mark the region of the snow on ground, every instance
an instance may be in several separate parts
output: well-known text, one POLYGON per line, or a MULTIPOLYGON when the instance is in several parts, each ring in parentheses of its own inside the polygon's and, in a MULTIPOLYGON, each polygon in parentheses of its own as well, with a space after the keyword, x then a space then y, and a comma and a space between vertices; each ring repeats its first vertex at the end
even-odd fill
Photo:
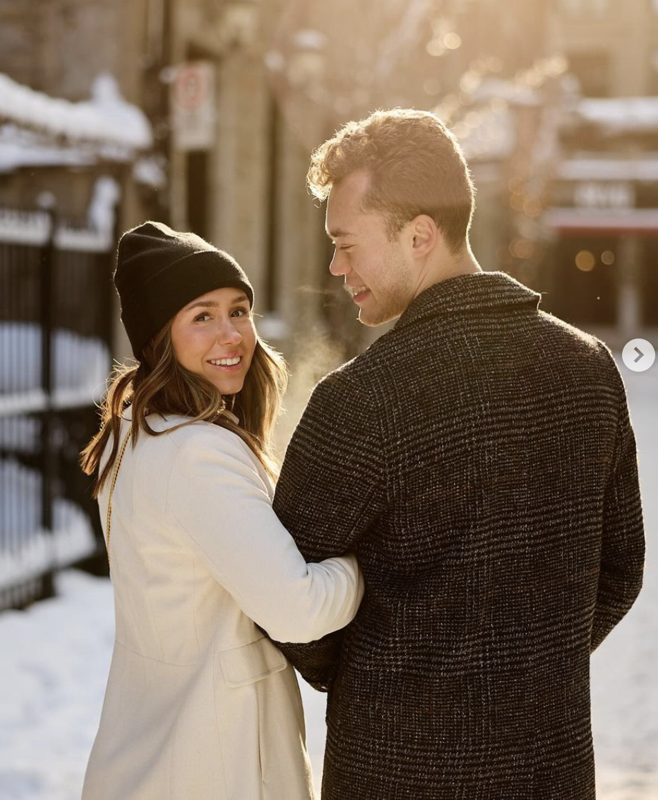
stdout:
MULTIPOLYGON (((0 616, 0 800, 78 800, 86 762, 98 722, 113 640, 113 614, 110 581, 68 570, 58 577, 59 598, 37 604, 25 612, 6 612, 0 616)), ((658 491, 658 367, 643 375, 624 372, 638 441, 648 540, 648 564, 644 591, 629 615, 592 657, 593 718, 600 800, 655 800, 658 796, 658 681, 655 670, 658 659, 658 491)), ((318 785, 320 779, 324 734, 324 696, 302 686, 307 717, 308 739, 318 785)))
POLYGON ((647 565, 642 593, 628 615, 592 656, 592 697, 599 794, 600 800, 658 800, 658 637, 658 370, 655 366, 646 373, 633 373, 622 366, 638 447, 647 539, 647 565))
POLYGON ((0 800, 79 800, 84 770, 98 722, 113 640, 113 614, 110 581, 70 571, 59 576, 58 587, 62 596, 38 604, 25 612, 5 612, 0 619, 0 800))

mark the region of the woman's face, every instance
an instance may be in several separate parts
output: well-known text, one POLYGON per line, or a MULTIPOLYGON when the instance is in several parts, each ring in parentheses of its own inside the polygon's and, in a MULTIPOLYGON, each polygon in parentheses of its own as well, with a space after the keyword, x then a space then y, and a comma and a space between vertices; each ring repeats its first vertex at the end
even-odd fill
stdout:
POLYGON ((172 345, 178 362, 188 370, 207 379, 224 395, 234 395, 242 389, 246 375, 250 367, 256 344, 256 335, 248 297, 241 289, 221 288, 198 297, 181 310, 174 318, 171 330, 172 345))

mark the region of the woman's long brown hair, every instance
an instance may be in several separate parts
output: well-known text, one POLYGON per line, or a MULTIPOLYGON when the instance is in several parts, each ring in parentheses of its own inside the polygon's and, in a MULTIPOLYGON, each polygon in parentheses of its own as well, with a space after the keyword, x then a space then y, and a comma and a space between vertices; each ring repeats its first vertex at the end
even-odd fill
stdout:
POLYGON ((101 428, 81 453, 81 467, 88 476, 96 473, 109 440, 112 438, 112 450, 94 485, 93 494, 96 498, 112 470, 120 445, 119 437, 121 416, 129 405, 132 410, 132 445, 136 443, 140 430, 155 437, 169 431, 157 432, 150 428, 146 419, 148 414, 181 415, 191 419, 183 424, 204 420, 233 431, 250 447, 271 477, 276 478, 277 466, 273 453, 272 440, 273 427, 279 412, 288 377, 287 369, 282 356, 257 337, 254 354, 241 391, 231 398, 229 409, 241 420, 239 426, 222 413, 226 406, 226 400, 209 381, 181 366, 176 359, 171 339, 171 320, 143 350, 143 359, 135 366, 119 366, 111 376, 108 391, 101 405, 101 428))

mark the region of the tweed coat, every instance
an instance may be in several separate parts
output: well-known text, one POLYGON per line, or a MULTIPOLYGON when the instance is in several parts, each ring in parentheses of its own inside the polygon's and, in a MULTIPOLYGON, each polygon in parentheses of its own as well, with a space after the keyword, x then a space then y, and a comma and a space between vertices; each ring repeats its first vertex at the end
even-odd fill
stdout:
MULTIPOLYGON (((140 434, 135 446, 126 448, 113 495, 110 549, 116 616, 116 639, 100 725, 86 773, 82 800, 312 800, 313 793, 299 690, 292 666, 256 625, 281 638, 307 642, 347 624, 353 618, 362 594, 362 582, 354 556, 308 565, 272 511, 269 481, 256 457, 235 433, 202 421, 170 431, 186 418, 148 416, 151 428, 168 433, 156 437, 140 434)), ((106 484, 99 499, 104 526, 109 488, 106 484)), ((122 422, 124 437, 129 423, 122 422)))
POLYGON ((284 645, 283 651, 311 684, 329 691, 322 800, 594 800, 595 790, 590 715, 589 655, 630 608, 642 584, 644 537, 634 442, 622 379, 604 344, 537 309, 540 296, 501 272, 457 276, 433 286, 416 297, 395 325, 365 352, 319 383, 289 445, 273 506, 307 558, 318 559, 355 549, 366 580, 366 596, 354 621, 344 631, 311 645, 284 645))

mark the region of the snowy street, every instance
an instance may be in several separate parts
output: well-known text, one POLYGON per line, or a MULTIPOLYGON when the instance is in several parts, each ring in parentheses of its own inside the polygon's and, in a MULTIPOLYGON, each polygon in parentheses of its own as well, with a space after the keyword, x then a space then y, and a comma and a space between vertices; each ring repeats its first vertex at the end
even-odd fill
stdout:
MULTIPOLYGON (((110 581, 68 570, 58 577, 59 598, 39 603, 24 612, 6 612, 0 616, 0 800, 78 800, 86 763, 98 722, 113 642, 113 613, 110 581)), ((646 373, 634 374, 622 367, 638 442, 647 536, 647 569, 643 593, 630 613, 592 658, 593 719, 600 800, 657 800, 658 788, 658 574, 658 365, 646 373)), ((320 780, 324 733, 324 697, 303 686, 309 742, 318 787, 320 780)))
POLYGON ((601 646, 592 658, 592 692, 593 722, 599 791, 598 800, 656 800, 658 796, 658 681, 656 670, 658 663, 658 372, 655 367, 645 373, 633 373, 620 366, 626 384, 630 408, 638 446, 647 546, 647 562, 642 593, 628 615, 601 646))

